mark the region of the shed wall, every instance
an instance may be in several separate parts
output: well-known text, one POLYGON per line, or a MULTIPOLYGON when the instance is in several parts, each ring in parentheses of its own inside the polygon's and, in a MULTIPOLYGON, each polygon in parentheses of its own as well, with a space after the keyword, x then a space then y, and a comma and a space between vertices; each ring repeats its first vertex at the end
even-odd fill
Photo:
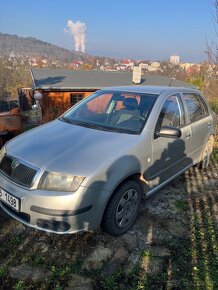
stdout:
POLYGON ((92 92, 88 91, 89 92, 79 91, 46 91, 40 90, 43 95, 43 99, 41 103, 41 104, 43 111, 43 123, 46 122, 50 121, 58 117, 71 107, 72 107, 71 100, 71 95, 83 95, 83 97, 86 97, 93 93, 93 90, 92 92))

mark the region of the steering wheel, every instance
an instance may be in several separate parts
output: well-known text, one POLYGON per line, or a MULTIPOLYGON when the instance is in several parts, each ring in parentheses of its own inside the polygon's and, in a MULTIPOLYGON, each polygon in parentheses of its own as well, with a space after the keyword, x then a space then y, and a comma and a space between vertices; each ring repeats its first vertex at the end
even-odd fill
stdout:
POLYGON ((143 121, 145 121, 145 117, 141 115, 136 115, 131 117, 132 120, 135 119, 143 121))

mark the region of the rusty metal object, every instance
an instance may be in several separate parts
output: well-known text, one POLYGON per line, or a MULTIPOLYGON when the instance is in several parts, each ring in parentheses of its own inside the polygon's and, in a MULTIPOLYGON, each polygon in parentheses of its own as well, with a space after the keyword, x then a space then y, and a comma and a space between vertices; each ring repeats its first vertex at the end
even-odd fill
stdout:
POLYGON ((21 133, 23 129, 21 119, 21 115, 18 108, 15 108, 8 112, 6 112, 0 113, 0 131, 5 131, 10 132, 16 134, 21 133))

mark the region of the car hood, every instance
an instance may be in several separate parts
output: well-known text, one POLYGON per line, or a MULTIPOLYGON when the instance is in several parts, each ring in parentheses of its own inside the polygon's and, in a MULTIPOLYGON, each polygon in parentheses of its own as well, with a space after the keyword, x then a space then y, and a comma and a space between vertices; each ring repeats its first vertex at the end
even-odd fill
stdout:
POLYGON ((79 175, 86 175, 98 168, 111 159, 119 152, 123 150, 139 136, 136 135, 112 132, 98 130, 70 124, 64 122, 59 120, 56 120, 26 132, 18 136, 12 140, 5 146, 9 154, 45 170, 57 172, 78 174, 79 175))

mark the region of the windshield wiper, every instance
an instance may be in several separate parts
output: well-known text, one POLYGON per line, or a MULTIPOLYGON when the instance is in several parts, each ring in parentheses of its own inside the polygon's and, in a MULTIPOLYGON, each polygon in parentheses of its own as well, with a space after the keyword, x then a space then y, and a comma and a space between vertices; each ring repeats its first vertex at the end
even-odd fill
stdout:
POLYGON ((71 120, 63 116, 61 117, 59 117, 58 120, 63 121, 67 123, 72 124, 71 120))
POLYGON ((88 128, 99 130, 111 132, 122 133, 132 134, 136 134, 139 132, 134 132, 131 130, 126 129, 117 127, 110 127, 99 125, 101 124, 88 123, 80 121, 72 120, 65 117, 59 117, 58 119, 67 123, 71 124, 88 128))
POLYGON ((97 124, 92 123, 78 122, 79 123, 75 122, 75 125, 79 125, 85 127, 99 130, 106 131, 114 131, 114 128, 110 128, 97 124))

